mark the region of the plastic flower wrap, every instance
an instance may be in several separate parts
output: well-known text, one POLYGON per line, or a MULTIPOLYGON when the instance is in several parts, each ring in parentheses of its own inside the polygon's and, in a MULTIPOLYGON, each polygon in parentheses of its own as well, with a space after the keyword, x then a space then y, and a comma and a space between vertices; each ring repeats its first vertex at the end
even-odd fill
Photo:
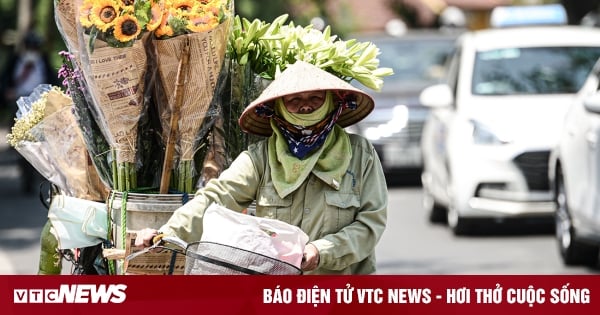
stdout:
POLYGON ((66 51, 59 52, 63 60, 63 64, 58 73, 59 78, 63 79, 62 85, 66 90, 66 94, 73 100, 73 112, 80 129, 89 154, 103 182, 109 187, 113 187, 111 152, 110 146, 106 140, 103 133, 95 119, 91 111, 93 108, 90 103, 89 91, 86 87, 83 76, 76 66, 76 56, 66 51))
POLYGON ((81 134, 72 112, 72 100, 57 87, 53 87, 49 85, 41 85, 28 97, 18 99, 18 109, 16 121, 7 137, 8 143, 16 149, 41 175, 54 184, 66 195, 79 198, 93 200, 104 200, 108 190, 101 181, 90 159, 81 134))
POLYGON ((74 0, 54 0, 54 18, 58 29, 68 49, 74 56, 77 60, 78 64, 80 62, 79 57, 79 41, 77 23, 76 4, 74 0))
POLYGON ((76 0, 78 18, 76 22, 78 28, 81 69, 93 108, 91 112, 96 115, 96 120, 111 148, 113 168, 113 190, 125 191, 137 188, 137 171, 141 164, 138 159, 139 131, 140 122, 146 112, 146 104, 144 96, 146 84, 145 79, 148 62, 144 41, 159 23, 161 14, 153 15, 158 10, 158 4, 149 0, 76 0))
POLYGON ((165 144, 165 158, 160 190, 164 192, 167 185, 180 192, 189 193, 195 192, 199 174, 198 165, 203 162, 200 152, 208 146, 206 140, 211 127, 207 124, 214 121, 206 118, 215 115, 219 110, 220 96, 228 69, 225 63, 227 43, 233 18, 233 0, 208 0, 201 1, 187 0, 160 1, 163 12, 162 22, 155 32, 153 43, 158 71, 157 89, 161 106, 159 112, 163 133, 163 140, 165 144))

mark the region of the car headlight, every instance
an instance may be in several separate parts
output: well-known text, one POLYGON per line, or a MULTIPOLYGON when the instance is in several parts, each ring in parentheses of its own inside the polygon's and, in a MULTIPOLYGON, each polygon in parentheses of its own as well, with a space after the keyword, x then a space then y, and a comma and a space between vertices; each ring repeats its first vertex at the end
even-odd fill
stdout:
POLYGON ((473 143, 480 145, 502 145, 511 142, 507 137, 501 135, 497 132, 494 131, 489 127, 479 122, 471 119, 473 143))
POLYGON ((368 139, 372 141, 376 141, 380 139, 390 137, 395 134, 400 132, 407 126, 409 118, 409 110, 407 106, 403 105, 396 105, 392 110, 390 119, 379 124, 375 126, 367 128, 364 132, 364 136, 368 139))

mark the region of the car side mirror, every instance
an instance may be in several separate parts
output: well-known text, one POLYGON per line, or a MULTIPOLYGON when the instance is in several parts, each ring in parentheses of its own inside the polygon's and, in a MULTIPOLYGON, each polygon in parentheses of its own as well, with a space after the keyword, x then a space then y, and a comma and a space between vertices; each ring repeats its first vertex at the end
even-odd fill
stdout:
POLYGON ((450 87, 446 84, 437 84, 428 87, 422 90, 420 94, 419 99, 420 103, 424 106, 434 108, 449 107, 453 104, 454 98, 450 87))
POLYGON ((584 108, 588 111, 593 113, 600 114, 600 92, 597 92, 585 98, 583 101, 584 108))

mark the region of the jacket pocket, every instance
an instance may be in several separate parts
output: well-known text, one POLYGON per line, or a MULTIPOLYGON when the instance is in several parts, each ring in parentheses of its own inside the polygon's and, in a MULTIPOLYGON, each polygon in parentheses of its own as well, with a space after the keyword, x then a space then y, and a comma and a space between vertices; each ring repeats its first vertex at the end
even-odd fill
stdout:
POLYGON ((262 217, 277 219, 287 223, 291 223, 291 211, 292 199, 290 195, 285 198, 280 198, 273 186, 260 187, 256 202, 256 210, 257 216, 262 217))
POLYGON ((350 193, 343 193, 336 191, 326 191, 325 194, 326 210, 324 218, 324 231, 328 234, 337 232, 354 221, 355 215, 358 212, 360 205, 359 199, 357 195, 350 193))

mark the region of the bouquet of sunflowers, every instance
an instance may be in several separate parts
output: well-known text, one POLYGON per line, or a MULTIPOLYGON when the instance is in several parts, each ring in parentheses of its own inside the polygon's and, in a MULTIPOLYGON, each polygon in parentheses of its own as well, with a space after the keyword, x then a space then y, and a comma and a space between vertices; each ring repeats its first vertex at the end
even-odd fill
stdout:
MULTIPOLYGON (((68 49, 63 55, 65 61, 61 73, 68 92, 63 98, 65 115, 56 115, 62 123, 51 125, 77 127, 79 144, 77 152, 84 152, 88 166, 93 163, 95 183, 100 183, 95 195, 69 192, 79 198, 91 200, 104 200, 108 210, 107 240, 123 249, 128 247, 127 197, 137 193, 146 195, 181 194, 186 198, 210 179, 218 176, 231 160, 255 140, 242 132, 236 122, 245 106, 261 93, 275 76, 297 60, 308 62, 348 81, 356 80, 368 88, 380 90, 384 77, 392 74, 391 69, 379 68, 378 49, 371 43, 361 43, 354 40, 344 41, 331 34, 329 27, 320 32, 309 26, 295 26, 285 14, 271 22, 251 21, 234 15, 234 0, 54 0, 55 20, 68 49), (112 208, 116 195, 122 197, 121 204, 112 208), (121 234, 111 230, 113 225, 120 224, 121 234), (117 220, 111 212, 120 210, 121 217, 117 220)), ((74 154, 67 162, 41 172, 49 179, 56 178, 62 189, 69 189, 68 181, 74 179, 74 154)), ((21 117, 10 140, 18 144, 43 142, 18 136, 20 130, 40 129, 19 127, 27 121, 21 117)), ((33 165, 44 157, 60 156, 59 152, 49 153, 39 149, 39 156, 30 160, 33 165)), ((46 138, 61 139, 62 134, 55 128, 44 133, 46 138)), ((54 96, 59 90, 54 87, 47 87, 43 92, 54 96)), ((39 94, 35 100, 44 100, 39 94)))
POLYGON ((157 68, 157 94, 159 115, 162 127, 166 158, 163 166, 161 187, 166 187, 165 176, 169 174, 169 170, 174 170, 171 187, 178 191, 193 193, 196 189, 196 183, 200 176, 199 167, 202 163, 202 159, 198 159, 198 152, 206 149, 205 137, 221 107, 221 99, 227 76, 226 56, 227 42, 232 23, 233 9, 233 2, 226 0, 188 1, 168 1, 164 3, 165 15, 152 40, 157 68), (168 164, 171 156, 175 157, 172 164, 168 164))
POLYGON ((68 49, 63 55, 64 61, 61 75, 73 101, 72 110, 89 155, 102 181, 111 191, 105 200, 108 210, 108 230, 107 239, 121 249, 128 249, 127 237, 133 226, 127 216, 127 200, 137 194, 178 194, 184 200, 197 189, 197 182, 215 177, 225 166, 222 150, 215 149, 224 142, 213 135, 222 107, 222 95, 228 78, 227 45, 233 18, 233 0, 54 0, 55 20, 68 49), (203 165, 213 165, 216 171, 202 173, 203 165), (120 203, 114 202, 115 198, 122 198, 120 203))
POLYGON ((83 75, 85 103, 110 147, 103 164, 110 163, 111 177, 106 180, 114 191, 134 191, 142 186, 160 186, 160 193, 170 192, 193 193, 200 175, 199 169, 208 150, 208 138, 220 98, 228 68, 225 59, 233 12, 233 0, 55 0, 55 19, 71 55, 71 65, 83 75), (156 174, 148 174, 151 168, 156 174), (157 139, 148 142, 149 137, 157 139), (154 152, 150 158, 147 152, 154 152))

